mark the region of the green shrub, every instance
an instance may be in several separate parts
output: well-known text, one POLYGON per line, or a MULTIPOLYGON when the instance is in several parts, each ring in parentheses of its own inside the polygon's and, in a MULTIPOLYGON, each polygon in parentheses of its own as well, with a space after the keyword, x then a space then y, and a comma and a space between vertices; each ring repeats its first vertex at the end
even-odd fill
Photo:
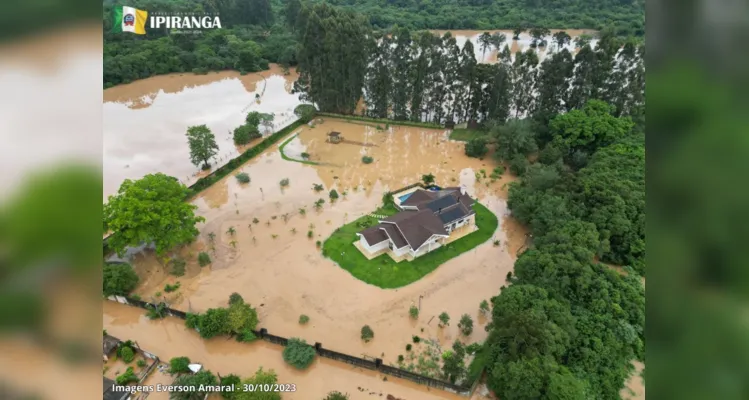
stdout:
POLYGON ((364 325, 361 329, 361 339, 365 341, 366 342, 370 341, 374 336, 374 332, 373 331, 368 325, 364 325))
POLYGON ((176 282, 174 285, 166 284, 164 288, 164 292, 170 293, 175 291, 179 289, 180 287, 180 282, 176 282))
POLYGON ((259 138, 262 136, 256 127, 254 127, 248 124, 244 124, 234 129, 233 134, 233 140, 236 145, 245 145, 249 143, 253 139, 259 138))
POLYGON ((311 230, 309 230, 307 236, 307 237, 311 239, 312 237, 313 239, 313 231, 311 230))
POLYGON ((197 75, 207 75, 209 71, 207 68, 203 67, 193 68, 192 72, 197 75))
POLYGON ((401 363, 404 361, 404 356, 402 355, 398 355, 398 362, 401 363))
POLYGON ((331 201, 334 201, 339 198, 339 196, 338 192, 334 189, 332 189, 329 193, 329 197, 331 201))
POLYGON ((307 315, 302 314, 299 318, 299 324, 301 324, 303 325, 308 323, 310 319, 307 315))
POLYGON ((449 324, 450 317, 449 316, 446 312, 442 312, 439 316, 440 324, 442 326, 448 326, 449 324))
POLYGON ((467 314, 463 314, 458 324, 459 329, 460 329, 463 334, 463 335, 467 336, 471 334, 473 330, 473 321, 471 317, 467 314))
POLYGON ((414 343, 419 343, 421 339, 420 338, 419 336, 414 336, 416 335, 412 336, 412 339, 414 343))
POLYGON ((139 278, 130 264, 122 263, 106 263, 103 268, 103 295, 108 296, 115 295, 126 296, 138 285, 139 278))
POLYGON ((129 363, 133 361, 135 357, 135 353, 131 347, 127 346, 122 346, 119 352, 120 357, 125 363, 129 363))
POLYGON ((489 311, 489 304, 487 300, 482 300, 482 302, 480 304, 479 309, 482 314, 487 314, 489 311))
POLYGON ((412 350, 412 346, 411 344, 407 344, 406 347, 406 351, 410 351, 412 350))
POLYGON ((302 159, 307 160, 310 158, 310 154, 306 152, 302 152, 301 155, 302 159))
POLYGON ((170 366, 169 371, 171 374, 182 373, 187 373, 191 371, 189 368, 190 360, 188 357, 177 357, 170 359, 170 366))
POLYGON ((237 335, 237 341, 244 342, 251 342, 257 339, 257 337, 252 331, 252 330, 247 329, 237 335))
POLYGON ((132 367, 128 367, 125 373, 121 374, 116 377, 116 381, 117 385, 127 385, 130 383, 134 383, 138 381, 138 379, 134 372, 132 367))
POLYGON ((313 184, 313 189, 315 192, 319 192, 324 190, 324 186, 321 184, 313 184))
POLYGON ((333 391, 328 394, 323 400, 349 400, 349 396, 340 392, 337 391, 333 391))
POLYGON ((234 304, 243 304, 244 302, 243 298, 239 293, 235 292, 234 292, 230 295, 228 303, 230 306, 234 304))
POLYGON ((186 261, 181 258, 177 257, 176 257, 169 261, 170 266, 171 264, 171 268, 169 273, 175 276, 182 277, 185 273, 186 261))
POLYGON ((200 252, 198 255, 198 262, 201 267, 211 264, 212 261, 208 253, 204 252, 200 252))
POLYGON ((419 309, 414 305, 412 305, 409 310, 409 314, 412 319, 417 319, 419 314, 419 309))
POLYGON ((199 315, 190 313, 186 313, 186 317, 185 322, 186 327, 190 329, 195 329, 198 327, 199 321, 199 315))
POLYGON ((243 172, 236 174, 235 177, 240 183, 244 183, 245 184, 250 182, 251 180, 248 174, 243 172))
POLYGON ((480 137, 478 138, 474 138, 465 143, 465 154, 470 157, 480 158, 484 156, 488 151, 487 142, 485 138, 480 137))
POLYGON ((143 368, 147 366, 146 360, 140 359, 136 362, 136 364, 139 368, 143 368))
POLYGON ((370 164, 375 160, 372 157, 368 156, 363 156, 362 158, 362 162, 365 164, 370 164))
POLYGON ((289 184, 289 179, 287 178, 283 178, 279 183, 281 187, 287 187, 289 184))
POLYGON ((314 348, 306 343, 303 339, 295 338, 290 338, 282 354, 284 361, 298 369, 302 370, 308 368, 314 360, 316 354, 314 348))

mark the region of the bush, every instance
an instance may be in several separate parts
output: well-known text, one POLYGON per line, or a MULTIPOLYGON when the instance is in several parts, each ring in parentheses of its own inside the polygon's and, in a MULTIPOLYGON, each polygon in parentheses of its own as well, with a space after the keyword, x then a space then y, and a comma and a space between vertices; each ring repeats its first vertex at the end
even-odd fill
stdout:
POLYGON ((289 186, 289 179, 287 178, 283 178, 279 183, 281 187, 285 187, 289 186))
POLYGON ((299 324, 301 324, 303 325, 308 323, 310 318, 306 315, 302 314, 299 318, 299 324))
POLYGON ((234 129, 233 134, 233 140, 236 145, 245 145, 249 143, 253 139, 263 137, 257 129, 258 128, 247 124, 244 124, 234 129))
POLYGON ((513 275, 512 271, 508 271, 508 273, 506 275, 506 281, 510 281, 511 280, 513 275))
POLYGON ((478 137, 480 138, 474 138, 466 142, 464 151, 467 156, 471 157, 480 158, 484 156, 488 151, 487 142, 485 138, 478 137))
POLYGON ((519 154, 512 158, 510 165, 510 171, 515 175, 519 176, 525 173, 528 167, 529 163, 526 157, 519 154))
POLYGON ((337 391, 333 391, 328 394, 323 400, 348 400, 349 396, 347 395, 337 391))
POLYGON ((245 302, 244 301, 242 297, 239 293, 235 292, 230 295, 228 303, 230 306, 234 304, 242 304, 245 302))
POLYGON ((398 362, 401 363, 404 361, 404 356, 402 355, 398 355, 398 362))
POLYGON ((317 112, 316 108, 312 105, 306 104, 299 104, 294 110, 294 114, 297 115, 302 123, 306 123, 310 121, 314 117, 316 112, 317 112))
POLYGON ((198 262, 201 267, 211 264, 212 261, 208 253, 204 252, 200 252, 198 255, 198 262))
POLYGON ((368 325, 364 325, 361 329, 361 339, 363 339, 366 343, 374 337, 374 333, 373 331, 368 325))
POLYGON ((477 343, 473 343, 465 347, 466 352, 468 355, 472 355, 474 354, 481 349, 481 344, 477 343))
POLYGON ((136 364, 139 368, 143 368, 147 366, 146 360, 140 359, 136 362, 136 364))
POLYGON ((130 383, 134 383, 138 381, 138 379, 134 372, 132 367, 128 367, 125 373, 121 374, 116 377, 116 381, 117 385, 126 385, 130 383))
POLYGON ((459 329, 460 329, 463 334, 463 335, 467 336, 471 334, 473 330, 473 321, 471 317, 467 314, 463 314, 458 324, 459 329))
POLYGON ((480 304, 479 309, 482 314, 485 314, 489 312, 489 304, 487 300, 482 300, 482 302, 480 304))
POLYGON ((312 237, 313 239, 313 231, 311 230, 309 230, 307 234, 307 237, 311 239, 312 237))
POLYGON ((372 157, 368 156, 363 156, 362 158, 362 162, 365 164, 370 164, 375 160, 372 157))
POLYGON ((414 305, 412 305, 409 310, 410 317, 413 319, 417 319, 419 314, 419 312, 418 308, 414 305))
POLYGON ((251 180, 248 174, 243 172, 235 175, 235 178, 241 183, 245 184, 250 182, 251 180))
POLYGON ((174 285, 166 284, 164 288, 164 292, 170 293, 175 291, 179 289, 180 287, 180 283, 178 282, 177 281, 174 285))
POLYGON ((505 171, 504 167, 502 166, 498 166, 494 168, 491 175, 490 176, 491 179, 495 180, 500 178, 501 176, 505 171))
POLYGON ((175 276, 182 277, 185 273, 186 261, 181 258, 177 257, 176 257, 169 261, 170 266, 171 264, 171 268, 169 273, 175 276))
POLYGON ((138 284, 139 278, 133 269, 129 264, 122 264, 106 263, 103 268, 103 294, 106 296, 116 295, 125 296, 129 294, 138 284))
POLYGON ((449 322, 450 318, 448 314, 446 312, 442 312, 439 316, 440 324, 442 326, 449 326, 449 322))
POLYGON ((308 368, 314 360, 316 354, 314 348, 306 343, 303 339, 295 338, 290 338, 286 346, 283 351, 283 357, 284 361, 298 369, 302 370, 308 368))
POLYGON ((412 350, 412 346, 411 344, 407 344, 406 347, 406 351, 410 351, 412 350))
POLYGON ((242 332, 240 332, 237 336, 237 341, 242 342, 251 342, 257 339, 257 337, 253 332, 252 330, 248 329, 247 329, 242 332))
POLYGON ((301 155, 302 159, 307 160, 310 158, 310 154, 306 152, 302 152, 301 155))
POLYGON ((321 184, 313 184, 313 189, 315 192, 319 192, 324 190, 324 186, 321 184))
POLYGON ((338 192, 334 189, 332 189, 329 193, 329 197, 331 201, 334 201, 339 198, 339 196, 338 192))
POLYGON ((128 346, 124 346, 120 349, 119 354, 120 357, 125 363, 129 363, 133 361, 135 357, 135 354, 132 348, 128 346))
POLYGON ((169 360, 170 365, 169 372, 172 374, 183 373, 187 373, 192 371, 189 369, 190 359, 187 357, 176 357, 169 360))
POLYGON ((186 327, 190 329, 195 329, 198 327, 199 321, 199 315, 190 313, 186 313, 186 317, 185 322, 186 327))
POLYGON ((421 339, 420 338, 419 336, 415 336, 415 334, 412 338, 413 342, 415 343, 419 343, 421 339))

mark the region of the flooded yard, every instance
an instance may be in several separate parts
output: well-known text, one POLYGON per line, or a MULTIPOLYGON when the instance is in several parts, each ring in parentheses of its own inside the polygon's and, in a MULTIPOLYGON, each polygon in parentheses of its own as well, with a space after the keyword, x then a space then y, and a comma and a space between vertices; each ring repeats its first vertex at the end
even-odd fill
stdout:
POLYGON ((188 186, 198 179, 199 168, 190 163, 189 149, 185 135, 188 126, 206 124, 215 135, 220 150, 213 164, 221 164, 238 155, 241 150, 234 145, 231 134, 235 128, 244 123, 245 116, 250 111, 275 114, 274 131, 294 122, 293 110, 300 102, 297 95, 289 93, 297 75, 293 69, 289 75, 284 75, 280 67, 272 64, 270 70, 242 75, 235 71, 214 72, 204 75, 186 73, 157 76, 104 90, 103 119, 103 139, 104 197, 115 193, 124 179, 138 179, 149 173, 162 172, 176 177, 188 186))
MULTIPOLYGON (((171 276, 149 250, 137 255, 133 262, 141 281, 135 292, 147 301, 166 299, 173 308, 195 312, 226 305, 229 295, 235 291, 259 310, 260 326, 279 336, 305 338, 309 343, 320 342, 327 348, 353 355, 381 358, 388 364, 396 364, 399 355, 407 356, 406 346, 414 335, 435 341, 446 350, 456 338, 466 343, 484 341, 488 319, 479 313, 479 303, 496 295, 513 267, 517 227, 506 233, 506 226, 513 227, 506 205, 506 184, 515 179, 507 173, 493 183, 488 177, 496 163, 489 156, 482 160, 464 156, 463 143, 448 140, 448 131, 398 126, 383 130, 365 124, 327 118, 315 127, 303 126, 288 136, 299 135, 286 147, 297 153, 306 152, 319 166, 283 160, 277 145, 238 168, 252 178, 250 184, 241 184, 231 175, 206 190, 192 200, 207 223, 201 224, 199 240, 181 251, 188 262, 184 277, 171 276), (500 218, 500 225, 491 240, 451 260, 417 282, 398 289, 386 290, 361 282, 321 254, 315 242, 324 240, 338 227, 376 209, 385 192, 420 181, 422 175, 431 173, 442 186, 465 185, 468 191, 500 218), (473 332, 468 338, 459 333, 457 322, 462 314, 469 314, 475 322, 473 332), (373 328, 375 339, 365 344, 360 338, 360 328, 366 324, 373 328), (198 251, 209 251, 213 264, 200 268, 196 260, 198 251), (445 311, 453 318, 450 326, 438 329, 436 316, 445 311), (340 132, 345 142, 336 145, 325 141, 330 130, 340 132), (421 309, 418 321, 411 320, 407 311, 412 304, 421 309), (327 194, 335 188, 342 196, 331 204, 327 194), (177 292, 165 293, 164 286, 180 282, 177 292), (311 318, 305 326, 298 323, 301 313, 311 318), (326 204, 316 211, 314 202, 322 198, 326 204), (365 154, 375 159, 370 165, 361 161, 365 154), (312 184, 322 184, 325 190, 315 193, 312 184), (282 179, 290 179, 287 187, 279 185, 282 179), (493 246, 495 238, 502 244, 493 246)), ((161 349, 176 352, 193 349, 203 342, 195 333, 170 330, 145 319, 143 310, 107 305, 104 326, 111 334, 123 338, 137 338, 139 344, 164 358, 161 349), (170 343, 177 334, 191 337, 189 344, 170 343), (170 332, 153 335, 138 331, 142 329, 170 332)), ((229 342, 221 357, 200 352, 200 360, 227 374, 238 361, 223 361, 248 353, 247 346, 229 342)), ((279 350, 265 344, 252 344, 252 362, 284 372, 279 350)), ((317 367, 307 373, 328 383, 328 373, 319 373, 317 367)), ((370 372, 363 372, 373 384, 383 381, 370 372)), ((245 375, 255 372, 244 363, 239 372, 245 375)), ((336 362, 324 360, 317 363, 339 369, 336 362)), ((406 394, 402 398, 438 398, 432 393, 426 397, 406 394)), ((227 340, 208 341, 205 346, 214 346, 227 340)), ((288 375, 281 382, 302 377, 288 375)))

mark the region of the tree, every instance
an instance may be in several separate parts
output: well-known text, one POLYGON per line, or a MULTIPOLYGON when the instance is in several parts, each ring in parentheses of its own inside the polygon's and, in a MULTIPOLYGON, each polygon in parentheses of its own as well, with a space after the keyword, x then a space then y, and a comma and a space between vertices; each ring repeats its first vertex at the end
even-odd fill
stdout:
POLYGON ((173 383, 174 386, 178 386, 194 388, 196 390, 175 391, 169 393, 170 400, 202 400, 209 392, 206 390, 200 391, 201 385, 204 387, 209 386, 215 386, 219 383, 217 379, 210 371, 202 370, 194 374, 187 374, 178 376, 173 383))
POLYGON ((465 336, 469 336, 472 333, 473 329, 473 321, 471 317, 467 314, 463 314, 458 324, 458 326, 461 331, 465 336))
POLYGON ((235 387, 233 391, 222 391, 221 394, 222 398, 229 400, 235 400, 240 393, 243 392, 243 388, 241 380, 239 376, 232 374, 220 377, 220 385, 224 387, 231 386, 235 387))
POLYGON ((192 371, 189 368, 190 361, 188 357, 176 357, 170 359, 169 364, 170 364, 169 373, 171 374, 188 373, 192 371))
POLYGON ((506 35, 504 33, 496 32, 495 33, 491 35, 490 42, 490 43, 495 49, 495 50, 499 51, 505 43, 507 39, 506 35))
POLYGON ((521 34, 526 31, 526 29, 522 27, 515 27, 517 28, 513 29, 513 40, 519 40, 520 34, 521 34))
POLYGON ((190 158, 192 163, 197 166, 202 162, 203 164, 202 169, 206 170, 210 168, 209 159, 216 155, 218 152, 218 147, 214 135, 206 125, 188 127, 187 134, 188 142, 190 149, 190 158))
POLYGON ((234 303, 229 306, 227 318, 227 330, 231 333, 242 334, 253 331, 258 323, 258 318, 256 310, 246 303, 234 303))
POLYGON ((161 256, 176 246, 191 242, 199 233, 195 226, 199 222, 204 222, 205 218, 194 215, 197 206, 184 201, 190 191, 175 178, 158 173, 147 175, 136 181, 126 179, 120 187, 117 194, 109 197, 108 202, 103 206, 104 232, 111 231, 108 241, 109 247, 121 257, 128 246, 138 246, 144 243, 154 244, 157 254, 161 256))
POLYGON ((412 305, 409 309, 409 314, 412 319, 418 319, 419 311, 419 309, 414 305, 412 305))
POLYGON ((339 196, 338 192, 334 189, 332 189, 329 193, 329 197, 331 201, 332 202, 338 199, 339 197, 339 196))
POLYGON ((538 150, 530 121, 526 119, 510 119, 505 124, 494 128, 491 134, 496 137, 497 145, 497 149, 495 155, 499 160, 505 161, 509 161, 517 155, 526 156, 538 150))
POLYGON ((305 123, 310 121, 314 116, 317 111, 314 105, 308 104, 300 104, 294 109, 294 113, 301 121, 305 123))
POLYGON ((553 36, 553 41, 557 46, 560 51, 564 46, 565 46, 570 43, 571 39, 570 35, 568 34, 564 31, 557 31, 553 36))
POLYGON ((477 137, 470 140, 465 144, 465 154, 470 157, 480 158, 484 156, 488 151, 487 142, 485 138, 481 137, 477 137))
POLYGON ((448 314, 446 312, 442 312, 439 316, 440 324, 441 328, 443 326, 449 326, 449 322, 450 318, 448 314))
MULTIPOLYGON (((261 366, 253 376, 242 381, 242 385, 250 385, 255 386, 262 385, 268 385, 271 387, 278 382, 277 375, 274 370, 264 371, 261 366)), ((281 400, 281 393, 273 391, 239 391, 234 399, 238 400, 281 400)))
POLYGON ((229 310, 224 308, 213 308, 207 310, 206 313, 200 315, 198 321, 198 327, 201 338, 208 339, 215 336, 228 334, 232 331, 229 330, 229 310))
POLYGON ((457 340, 453 343, 452 350, 445 351, 442 355, 443 365, 443 373, 446 379, 454 384, 460 378, 465 375, 466 371, 464 361, 465 353, 465 349, 461 343, 457 340))
POLYGON ((374 336, 374 332, 373 331, 368 325, 364 325, 361 329, 361 339, 365 341, 366 342, 370 341, 374 336))
POLYGON ((120 358, 127 364, 128 363, 132 362, 135 356, 135 354, 132 348, 128 346, 124 346, 119 353, 120 358))
POLYGON ((482 58, 484 57, 486 49, 491 47, 493 44, 492 39, 492 35, 488 32, 484 32, 479 36, 478 40, 478 44, 479 42, 482 53, 482 58))
POLYGON ((108 296, 116 295, 123 296, 127 296, 138 285, 139 278, 130 264, 121 263, 105 263, 103 269, 103 295, 108 296))
POLYGON ((298 369, 302 370, 308 368, 314 360, 316 353, 313 347, 307 344, 303 339, 295 338, 290 338, 286 346, 283 351, 283 357, 284 361, 298 369))
POLYGON ((248 124, 244 124, 234 129, 233 134, 233 140, 236 145, 245 145, 249 143, 253 139, 258 138, 262 136, 256 127, 251 126, 248 124))
POLYGON ((264 128, 266 132, 272 132, 273 128, 273 122, 275 118, 275 115, 271 113, 261 113, 259 116, 259 122, 264 128))
POLYGON ((531 28, 530 32, 532 39, 530 46, 533 48, 538 47, 545 47, 547 43, 546 37, 552 34, 549 29, 543 28, 531 28))
POLYGON ((428 173, 430 174, 422 175, 422 181, 425 185, 429 185, 434 183, 435 181, 435 177, 432 173, 428 173))
POLYGON ((490 311, 489 307, 489 303, 485 300, 482 300, 480 304, 479 309, 482 314, 486 314, 490 311))
POLYGON ((237 292, 233 292, 230 296, 228 302, 229 306, 236 304, 244 304, 244 300, 242 296, 238 293, 237 292))
POLYGON ((592 154, 596 149, 611 144, 629 134, 635 125, 629 117, 616 117, 612 116, 613 108, 606 103, 598 100, 591 100, 580 110, 574 110, 556 117, 549 124, 550 130, 554 143, 570 155, 576 150, 581 150, 592 154))

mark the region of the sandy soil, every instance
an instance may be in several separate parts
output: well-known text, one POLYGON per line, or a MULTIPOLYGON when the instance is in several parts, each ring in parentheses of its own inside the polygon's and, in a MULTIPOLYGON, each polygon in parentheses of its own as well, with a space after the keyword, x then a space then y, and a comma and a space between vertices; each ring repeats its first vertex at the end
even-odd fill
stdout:
POLYGON ((292 84, 298 76, 292 69, 291 74, 283 76, 279 66, 272 64, 270 70, 241 76, 237 71, 227 71, 198 75, 188 73, 157 76, 118 86, 105 90, 103 108, 104 120, 103 139, 104 197, 115 193, 124 179, 137 179, 149 173, 162 172, 176 177, 188 185, 209 172, 202 171, 190 162, 188 145, 184 134, 189 126, 206 124, 216 136, 219 152, 212 162, 213 166, 222 165, 248 147, 239 148, 233 144, 231 132, 243 122, 248 111, 271 113, 275 115, 274 131, 295 121, 293 110, 300 102, 297 94, 290 94, 292 84))
MULTIPOLYGON (((484 340, 486 319, 478 314, 479 303, 496 295, 515 259, 508 251, 525 234, 507 218, 502 218, 492 240, 446 263, 419 281, 400 289, 384 290, 361 282, 320 254, 314 242, 323 240, 337 227, 375 209, 385 191, 402 187, 420 179, 422 174, 433 173, 442 186, 462 184, 499 217, 507 216, 505 184, 512 179, 507 175, 493 183, 475 175, 483 168, 489 175, 495 163, 489 158, 482 160, 465 157, 462 143, 448 140, 446 131, 417 128, 391 127, 391 132, 379 131, 368 126, 329 119, 315 128, 300 128, 297 146, 311 154, 312 159, 327 163, 320 167, 282 160, 276 146, 240 167, 251 176, 251 184, 239 185, 231 175, 210 188, 193 201, 208 221, 202 225, 200 239, 182 252, 189 260, 185 276, 178 278, 168 275, 157 259, 148 251, 136 257, 134 263, 142 281, 136 293, 149 300, 168 283, 180 282, 182 288, 166 297, 174 308, 195 312, 226 304, 229 294, 237 292, 258 309, 261 325, 272 333, 287 337, 302 337, 311 343, 319 342, 328 348, 358 356, 380 357, 387 363, 394 363, 414 335, 436 340, 444 347, 459 339, 467 343, 484 340), (455 323, 465 312, 475 320, 475 331, 466 339, 459 334, 455 323), (372 148, 348 143, 330 144, 323 141, 329 130, 341 131, 346 141, 376 144, 372 148), (201 269, 194 260, 201 249, 209 251, 214 263, 201 269), (365 344, 360 339, 360 329, 367 323, 375 331, 375 340, 365 344), (444 311, 451 315, 454 323, 443 329, 436 327, 436 316, 444 311), (422 306, 419 321, 409 320, 408 308, 413 304, 422 306), (329 204, 327 193, 332 188, 346 194, 333 205, 329 204), (320 197, 327 201, 322 211, 315 211, 312 204, 320 197), (309 315, 310 321, 305 327, 298 324, 299 314, 309 315), (371 155, 376 161, 368 165, 360 162, 363 154, 371 155), (312 183, 323 183, 326 191, 314 193, 312 183), (289 178, 291 184, 282 190, 278 181, 289 178), (209 231, 216 235, 215 244, 210 244, 209 231), (315 232, 313 240, 305 237, 308 230, 315 232), (237 231, 233 236, 227 232, 231 226, 237 231), (502 243, 498 248, 491 244, 495 239, 502 243), (300 215, 299 208, 306 208, 306 215, 300 215)), ((175 345, 156 341, 151 347, 141 342, 142 334, 133 333, 144 348, 162 349, 175 345)), ((120 312, 109 308, 107 314, 118 320, 120 312)), ((143 325, 142 321, 135 319, 130 324, 143 325)))
POLYGON ((632 374, 627 382, 626 381, 625 387, 620 393, 621 398, 624 400, 645 400, 646 396, 646 392, 645 383, 640 375, 645 366, 642 362, 636 361, 632 363, 636 369, 632 374))

